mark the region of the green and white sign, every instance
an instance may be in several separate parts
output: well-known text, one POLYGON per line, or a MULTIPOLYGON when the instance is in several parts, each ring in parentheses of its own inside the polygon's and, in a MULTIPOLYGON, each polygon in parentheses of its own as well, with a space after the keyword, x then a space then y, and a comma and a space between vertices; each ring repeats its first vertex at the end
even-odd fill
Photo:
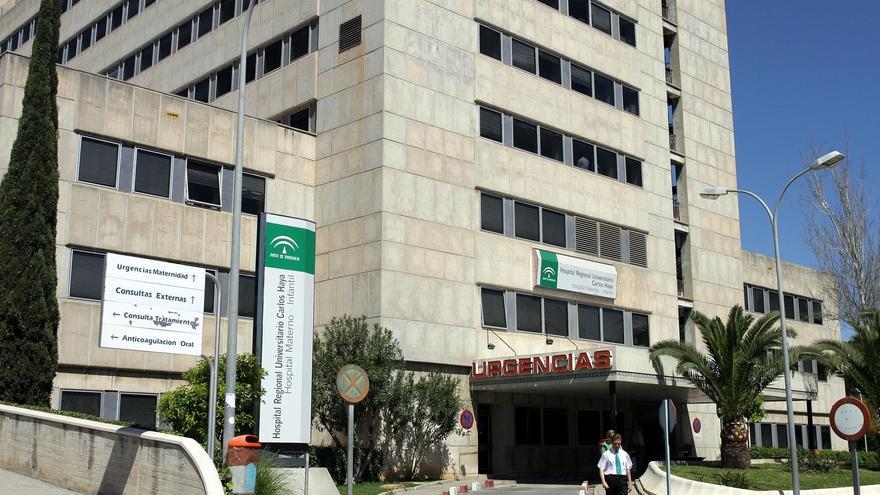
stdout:
POLYGON ((614 266, 558 254, 536 248, 535 252, 537 272, 536 286, 562 290, 612 299, 616 298, 617 280, 617 272, 614 266))
POLYGON ((263 213, 260 224, 261 240, 260 264, 261 282, 259 290, 260 353, 262 366, 268 373, 262 380, 262 387, 265 391, 259 414, 259 442, 264 443, 309 443, 311 430, 311 399, 315 253, 315 224, 311 221, 263 213))

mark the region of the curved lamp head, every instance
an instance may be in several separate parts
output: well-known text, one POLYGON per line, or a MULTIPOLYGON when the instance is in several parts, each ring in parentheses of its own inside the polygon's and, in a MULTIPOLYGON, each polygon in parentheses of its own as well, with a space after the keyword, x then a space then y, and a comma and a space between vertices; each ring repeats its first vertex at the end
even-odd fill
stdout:
POLYGON ((812 170, 818 170, 831 168, 839 164, 846 156, 838 151, 833 151, 820 157, 811 163, 809 168, 812 170))
POLYGON ((710 199, 714 200, 719 198, 721 196, 728 194, 729 192, 728 188, 714 186, 705 188, 700 192, 700 196, 706 199, 710 199))

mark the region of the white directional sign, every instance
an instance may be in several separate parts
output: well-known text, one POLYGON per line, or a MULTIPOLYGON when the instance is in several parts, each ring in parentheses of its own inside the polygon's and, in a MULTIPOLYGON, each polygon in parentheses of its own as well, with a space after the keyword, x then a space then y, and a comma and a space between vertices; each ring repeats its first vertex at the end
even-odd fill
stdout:
POLYGON ((110 253, 106 258, 100 347, 200 356, 203 319, 205 269, 110 253))

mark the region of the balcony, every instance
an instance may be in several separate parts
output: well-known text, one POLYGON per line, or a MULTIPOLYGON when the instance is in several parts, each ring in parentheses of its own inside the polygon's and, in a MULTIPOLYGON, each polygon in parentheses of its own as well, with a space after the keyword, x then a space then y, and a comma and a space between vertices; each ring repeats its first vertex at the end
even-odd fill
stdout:
POLYGON ((671 66, 667 65, 665 68, 665 76, 666 82, 670 84, 674 84, 673 74, 673 70, 671 66))
POLYGON ((679 276, 678 278, 677 276, 677 292, 679 297, 686 297, 685 282, 683 277, 679 276))
POLYGON ((669 146, 670 150, 674 151, 678 151, 678 145, 677 147, 678 142, 677 135, 675 134, 673 125, 669 124, 669 146))
POLYGON ((679 200, 676 196, 673 199, 673 216, 674 220, 679 221, 681 221, 681 205, 679 200))

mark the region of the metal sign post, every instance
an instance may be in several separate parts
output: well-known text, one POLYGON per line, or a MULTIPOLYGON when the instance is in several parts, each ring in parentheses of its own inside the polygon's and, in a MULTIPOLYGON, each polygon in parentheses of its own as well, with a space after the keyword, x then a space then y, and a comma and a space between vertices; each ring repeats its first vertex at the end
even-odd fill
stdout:
POLYGON ((369 380, 366 371, 356 365, 350 364, 342 367, 338 372, 336 378, 337 389, 341 396, 348 404, 348 434, 347 457, 347 494, 352 495, 353 489, 353 470, 354 438, 355 433, 354 426, 354 404, 363 400, 366 396, 369 390, 369 380))
POLYGON ((851 457, 853 488, 854 495, 860 495, 860 483, 857 446, 857 441, 864 437, 871 425, 871 416, 866 406, 860 400, 850 397, 846 397, 837 401, 831 408, 830 417, 831 429, 840 437, 848 441, 851 457))
POLYGON ((666 495, 671 495, 671 464, 670 453, 669 436, 674 428, 677 421, 677 412, 672 401, 664 398, 659 409, 659 417, 661 426, 664 431, 665 458, 666 466, 666 495))

